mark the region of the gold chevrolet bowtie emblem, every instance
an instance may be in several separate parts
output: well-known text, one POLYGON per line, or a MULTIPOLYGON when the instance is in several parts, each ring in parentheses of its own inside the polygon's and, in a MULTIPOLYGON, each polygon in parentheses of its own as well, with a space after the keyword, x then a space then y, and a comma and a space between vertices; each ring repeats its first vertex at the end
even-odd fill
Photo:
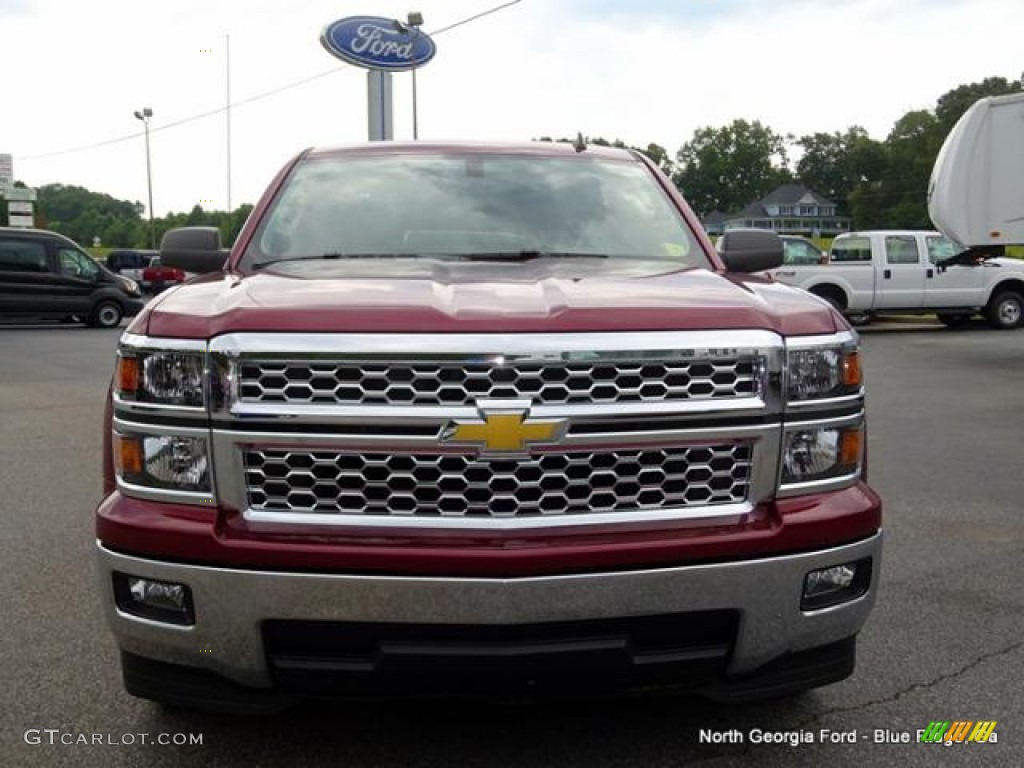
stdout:
POLYGON ((525 452, 529 444, 537 442, 554 442, 561 438, 566 425, 566 419, 542 420, 527 422, 528 409, 511 410, 481 409, 482 423, 457 421, 445 429, 441 436, 444 443, 474 443, 482 446, 482 453, 520 454, 525 452))

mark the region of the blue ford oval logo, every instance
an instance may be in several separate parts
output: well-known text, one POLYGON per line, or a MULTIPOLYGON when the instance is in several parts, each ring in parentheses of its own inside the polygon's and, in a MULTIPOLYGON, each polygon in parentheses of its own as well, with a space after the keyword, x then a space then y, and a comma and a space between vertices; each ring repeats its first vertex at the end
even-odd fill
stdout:
POLYGON ((340 19, 326 26, 321 34, 321 44, 333 55, 349 63, 366 68, 391 71, 402 71, 420 67, 428 62, 436 54, 436 46, 431 38, 417 29, 400 29, 392 19, 382 17, 357 16, 340 19))

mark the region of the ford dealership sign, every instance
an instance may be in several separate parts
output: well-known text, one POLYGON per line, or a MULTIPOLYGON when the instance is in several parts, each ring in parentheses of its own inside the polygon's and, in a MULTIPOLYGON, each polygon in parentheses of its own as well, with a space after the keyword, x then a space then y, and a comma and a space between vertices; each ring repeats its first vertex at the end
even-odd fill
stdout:
POLYGON ((344 18, 327 25, 321 33, 321 43, 333 55, 352 64, 369 69, 392 71, 410 70, 424 65, 435 55, 436 47, 432 39, 418 30, 398 26, 394 20, 382 17, 357 16, 344 18))

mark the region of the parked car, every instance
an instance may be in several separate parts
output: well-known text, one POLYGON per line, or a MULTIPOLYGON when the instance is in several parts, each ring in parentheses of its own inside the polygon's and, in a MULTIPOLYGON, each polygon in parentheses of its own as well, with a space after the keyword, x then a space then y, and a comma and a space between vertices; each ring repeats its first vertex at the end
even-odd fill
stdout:
MULTIPOLYGON (((782 242, 784 251, 783 256, 783 266, 826 263, 827 259, 827 251, 821 250, 811 239, 798 235, 780 234, 779 237, 782 242)), ((723 242, 721 235, 713 239, 717 250, 721 252, 720 244, 727 242, 728 238, 723 242)), ((751 228, 741 228, 730 232, 741 231, 751 231, 751 228)))
POLYGON ((142 281, 142 270, 158 257, 158 251, 152 250, 122 249, 116 249, 109 252, 106 258, 106 265, 111 271, 125 276, 138 282, 142 281))
POLYGON ((94 260, 76 243, 57 233, 36 229, 0 228, 0 315, 6 319, 78 319, 94 327, 116 327, 124 316, 135 316, 144 306, 138 284, 129 278, 115 274, 94 260))
POLYGON ((783 266, 817 264, 827 263, 827 252, 822 250, 811 240, 805 237, 796 235, 779 235, 783 243, 784 253, 783 266))
POLYGON ((149 265, 142 270, 141 283, 144 290, 154 294, 159 293, 167 288, 184 282, 188 276, 183 270, 173 267, 163 265, 158 256, 153 258, 149 265))

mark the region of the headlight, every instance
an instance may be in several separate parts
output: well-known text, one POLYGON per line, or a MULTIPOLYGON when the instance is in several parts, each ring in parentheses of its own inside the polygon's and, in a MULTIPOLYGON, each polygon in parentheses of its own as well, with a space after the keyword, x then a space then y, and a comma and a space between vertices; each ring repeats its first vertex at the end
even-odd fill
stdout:
POLYGON ((816 347, 800 347, 788 350, 787 380, 789 401, 795 401, 830 398, 859 392, 862 384, 862 375, 859 352, 854 344, 816 347))
POLYGON ((168 490, 195 492, 208 492, 211 488, 207 440, 201 437, 170 435, 148 435, 134 434, 126 435, 115 433, 115 463, 118 474, 129 484, 168 490))
POLYGON ((119 354, 116 380, 118 393, 122 398, 145 402, 187 406, 204 406, 205 357, 200 353, 175 351, 145 351, 135 352, 122 350, 119 354))
POLYGON ((118 283, 123 290, 130 295, 135 296, 141 296, 141 292, 138 284, 135 280, 122 276, 118 276, 118 283))
POLYGON ((784 441, 782 479, 782 486, 853 476, 860 472, 863 454, 863 428, 859 424, 855 426, 799 429, 786 432, 784 441))

